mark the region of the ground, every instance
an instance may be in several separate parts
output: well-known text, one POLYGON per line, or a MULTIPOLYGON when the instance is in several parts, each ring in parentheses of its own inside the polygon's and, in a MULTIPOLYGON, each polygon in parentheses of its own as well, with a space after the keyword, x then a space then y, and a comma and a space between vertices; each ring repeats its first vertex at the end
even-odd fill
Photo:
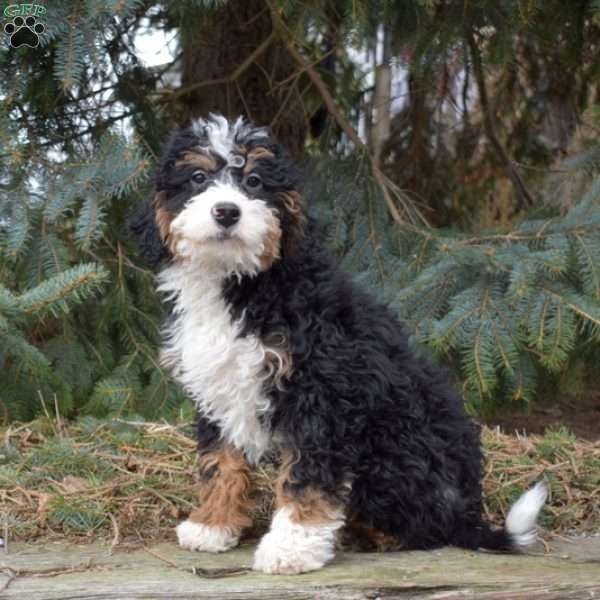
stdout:
POLYGON ((427 552, 401 552, 381 554, 340 553, 329 566, 319 572, 296 576, 269 576, 249 571, 254 544, 244 544, 241 548, 219 555, 187 552, 168 542, 143 547, 111 549, 110 545, 78 545, 63 543, 11 544, 8 554, 0 552, 0 595, 3 599, 50 600, 138 599, 161 598, 176 600, 190 598, 264 600, 286 599, 295 600, 367 600, 414 599, 447 600, 461 598, 484 600, 567 600, 600 598, 600 536, 565 540, 552 540, 547 549, 525 555, 513 555, 466 551, 450 548, 427 552))
MULTIPOLYGON (((14 425, 0 432, 0 538, 8 539, 8 553, 0 547, 0 599, 47 600, 118 598, 188 598, 264 600, 285 599, 355 600, 404 599, 563 600, 600 598, 600 462, 600 441, 585 441, 560 428, 549 431, 543 436, 507 436, 494 429, 484 428, 482 435, 488 461, 484 480, 486 518, 498 524, 504 520, 508 506, 527 486, 544 477, 552 490, 540 519, 547 545, 526 556, 444 549, 439 551, 378 554, 340 553, 333 563, 320 572, 290 577, 272 577, 249 571, 255 541, 227 554, 210 555, 181 551, 175 544, 174 527, 195 504, 196 442, 187 435, 189 425, 86 419, 68 426, 46 421, 14 425)), ((266 527, 270 513, 272 472, 261 468, 253 475, 257 488, 256 522, 266 527)))
POLYGON ((500 426, 502 430, 511 435, 516 431, 531 434, 543 434, 549 428, 566 427, 579 438, 593 441, 600 440, 600 393, 593 392, 576 397, 562 396, 557 404, 550 406, 533 405, 530 414, 517 414, 513 412, 491 417, 486 422, 490 427, 500 426))

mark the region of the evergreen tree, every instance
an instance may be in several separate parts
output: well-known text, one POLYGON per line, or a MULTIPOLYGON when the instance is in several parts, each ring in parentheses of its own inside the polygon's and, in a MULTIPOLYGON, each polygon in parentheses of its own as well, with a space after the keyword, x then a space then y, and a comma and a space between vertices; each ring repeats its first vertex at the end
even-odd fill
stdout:
POLYGON ((99 414, 174 415, 184 398, 157 363, 161 306, 153 290, 153 276, 137 258, 125 223, 143 197, 162 143, 172 129, 209 110, 245 115, 272 128, 306 166, 305 192, 312 210, 323 221, 329 244, 361 282, 392 303, 408 323, 415 338, 455 368, 472 410, 481 411, 512 401, 532 400, 543 385, 593 363, 600 329, 599 227, 595 91, 600 74, 592 49, 600 36, 597 2, 460 1, 232 0, 92 0, 76 3, 60 0, 30 9, 44 26, 37 47, 14 47, 6 34, 0 57, 0 401, 4 418, 28 419, 41 410, 99 414), (140 58, 136 43, 147 34, 174 40, 172 56, 162 64, 148 67, 140 58), (389 70, 393 86, 374 82, 373 66, 389 70), (372 128, 374 118, 390 123, 390 138, 383 140, 387 126, 372 128), (391 93, 393 106, 380 106, 391 93))

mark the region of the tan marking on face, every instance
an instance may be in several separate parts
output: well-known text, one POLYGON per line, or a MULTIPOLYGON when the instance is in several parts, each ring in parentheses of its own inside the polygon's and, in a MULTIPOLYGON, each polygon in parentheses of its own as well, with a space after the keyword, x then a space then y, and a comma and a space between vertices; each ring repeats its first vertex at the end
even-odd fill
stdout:
POLYGON ((280 250, 282 233, 279 220, 275 214, 272 211, 267 233, 263 239, 264 249, 260 259, 261 270, 265 271, 269 269, 276 260, 280 258, 280 250))
POLYGON ((280 472, 275 482, 276 506, 277 510, 284 507, 290 508, 290 520, 302 524, 321 524, 339 520, 342 509, 340 505, 327 498, 321 491, 311 487, 304 488, 299 494, 292 494, 287 488, 287 483, 293 483, 291 476, 291 469, 299 458, 289 453, 284 456, 280 472))
POLYGON ((176 255, 176 246, 178 241, 177 237, 172 234, 171 228, 171 224, 175 217, 176 216, 165 209, 162 205, 165 198, 165 192, 160 191, 156 193, 152 201, 152 205, 155 212, 155 221, 159 230, 160 236, 163 242, 174 256, 176 255))
POLYGON ((249 151, 246 155, 246 163, 244 167, 244 173, 246 174, 251 172, 256 166, 257 161, 264 159, 274 158, 274 154, 269 150, 263 147, 256 147, 249 151))
POLYGON ((174 163, 176 167, 190 167, 190 166, 210 172, 216 171, 218 165, 215 158, 203 152, 197 151, 187 151, 182 154, 182 158, 174 163))
POLYGON ((205 454, 200 457, 200 472, 204 478, 199 491, 200 507, 190 514, 189 519, 193 522, 209 526, 222 527, 228 527, 238 532, 252 524, 252 520, 249 516, 254 507, 254 502, 249 496, 251 484, 251 473, 248 464, 240 451, 230 447, 226 447, 205 454))
POLYGON ((292 254, 297 244, 303 236, 307 220, 305 212, 305 202, 303 196, 295 190, 279 192, 279 197, 284 206, 288 216, 288 227, 285 233, 284 246, 284 252, 287 254, 292 254))
POLYGON ((281 387, 283 379, 290 377, 293 369, 292 355, 287 346, 287 340, 283 334, 272 334, 263 338, 263 345, 265 348, 265 360, 268 372, 266 377, 274 383, 276 387, 281 387))

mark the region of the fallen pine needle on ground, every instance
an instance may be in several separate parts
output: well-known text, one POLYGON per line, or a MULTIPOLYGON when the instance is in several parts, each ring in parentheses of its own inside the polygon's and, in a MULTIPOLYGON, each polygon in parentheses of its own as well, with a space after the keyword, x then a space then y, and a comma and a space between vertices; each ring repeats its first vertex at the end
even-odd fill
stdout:
MULTIPOLYGON (((63 424, 59 436, 51 421, 44 419, 0 429, 0 512, 11 541, 24 541, 68 537, 72 542, 103 538, 114 545, 144 543, 159 539, 174 539, 173 527, 196 505, 197 457, 192 425, 117 420, 107 421, 86 417, 72 424, 63 424)), ((559 535, 600 530, 600 443, 578 439, 564 428, 547 431, 544 436, 518 436, 502 434, 498 429, 483 428, 482 435, 487 457, 484 482, 485 513, 488 519, 501 524, 509 506, 527 488, 542 477, 550 484, 550 496, 539 523, 546 531, 559 535)), ((254 536, 264 530, 272 511, 273 497, 272 485, 277 466, 267 464, 256 469, 254 498, 256 502, 254 536)))

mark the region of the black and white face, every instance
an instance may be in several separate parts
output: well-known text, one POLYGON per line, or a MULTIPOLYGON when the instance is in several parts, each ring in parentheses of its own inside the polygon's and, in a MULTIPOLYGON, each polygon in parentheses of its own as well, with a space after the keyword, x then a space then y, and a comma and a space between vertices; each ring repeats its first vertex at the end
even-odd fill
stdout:
MULTIPOLYGON (((295 178, 292 167, 266 129, 251 126, 239 119, 232 123, 220 115, 206 120, 196 121, 191 128, 174 135, 158 173, 155 194, 149 205, 153 219, 146 219, 145 225, 154 228, 165 253, 175 260, 191 262, 213 272, 224 274, 253 274, 267 269, 286 252, 286 248, 301 235, 305 220, 302 197, 294 190, 295 178)), ((143 243, 157 243, 138 227, 143 243)))

